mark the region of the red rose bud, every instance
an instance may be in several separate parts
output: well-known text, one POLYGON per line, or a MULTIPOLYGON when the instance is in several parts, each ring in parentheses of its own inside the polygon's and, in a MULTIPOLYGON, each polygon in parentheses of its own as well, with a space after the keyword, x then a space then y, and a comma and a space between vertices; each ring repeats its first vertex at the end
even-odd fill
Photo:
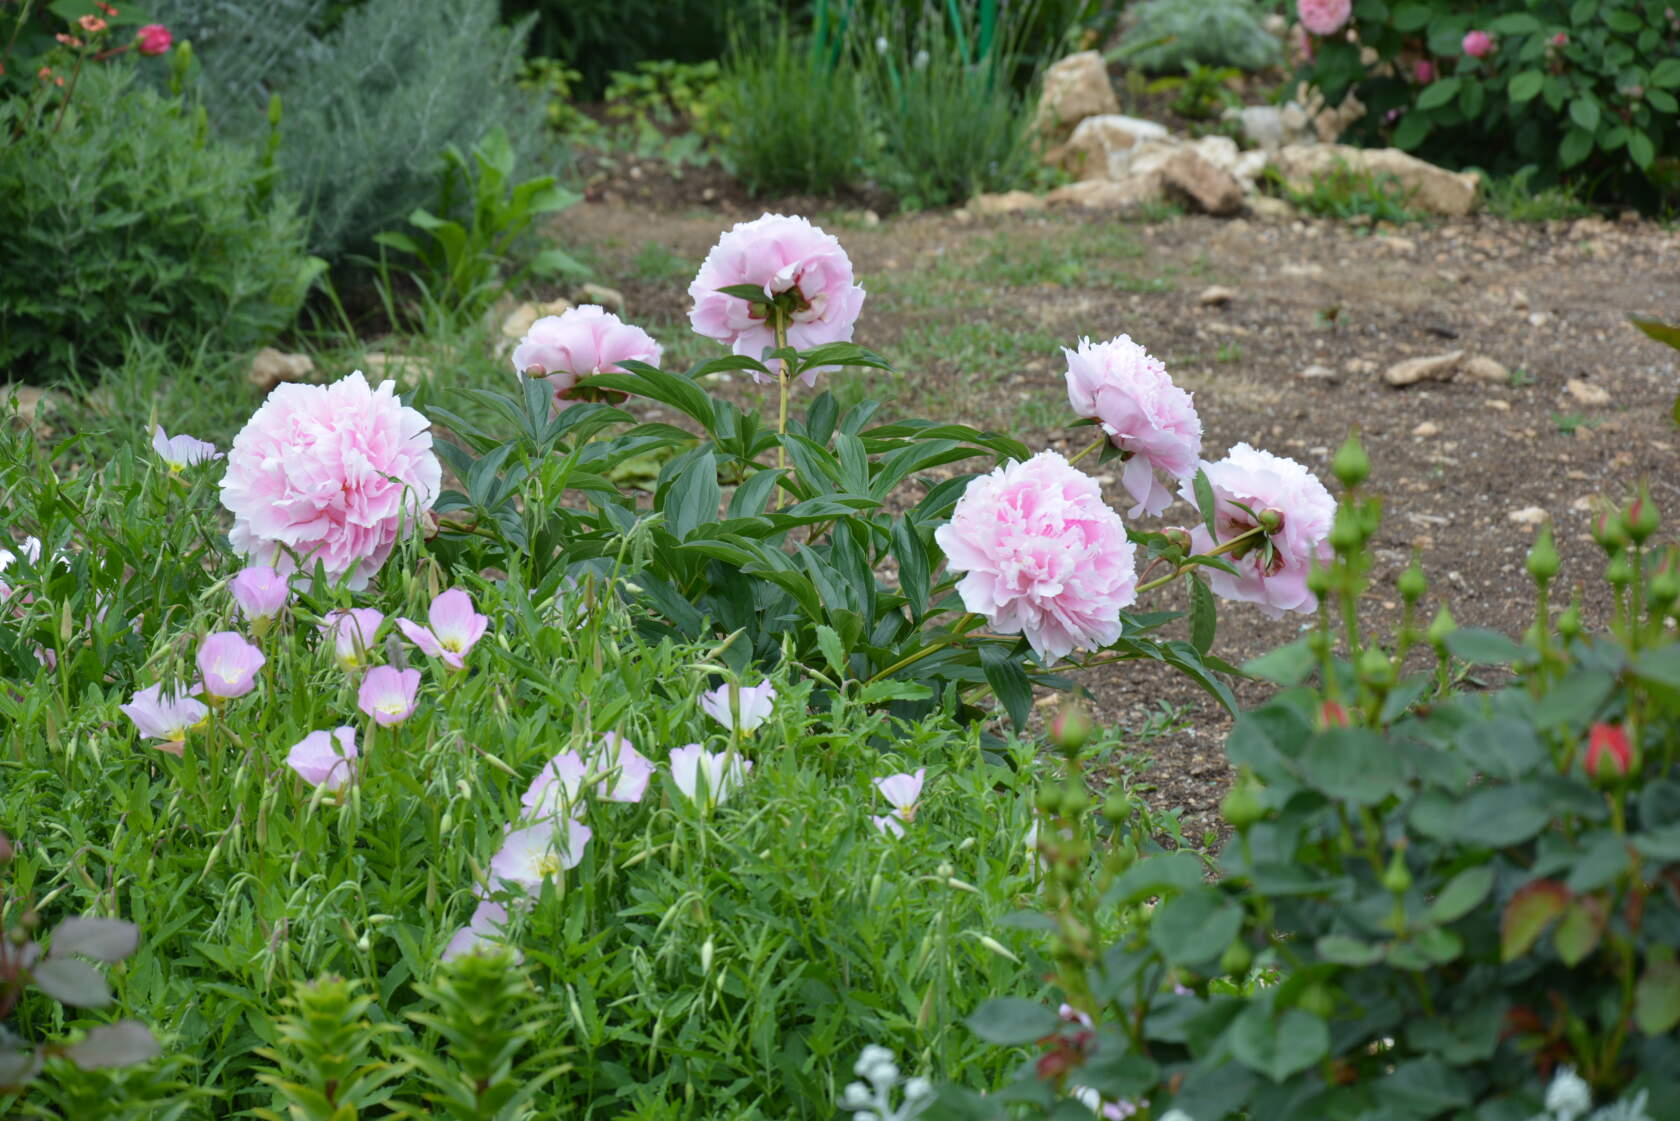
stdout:
POLYGON ((1628 534, 1636 544, 1641 544, 1658 530, 1660 523, 1659 513, 1652 499, 1647 486, 1642 483, 1627 510, 1624 519, 1628 534))
POLYGON ((1339 702, 1333 699, 1326 699, 1320 706, 1318 714, 1318 724, 1321 729, 1334 728, 1344 728, 1350 726, 1350 721, 1346 710, 1339 702))
POLYGON ((148 24, 139 29, 136 36, 137 48, 141 54, 151 56, 161 55, 169 51, 172 44, 172 36, 169 30, 161 24, 148 24))
POLYGON ((1596 723, 1591 728, 1585 765, 1588 775, 1596 781, 1611 781, 1626 776, 1632 767, 1632 747, 1625 731, 1620 725, 1601 723, 1596 723))

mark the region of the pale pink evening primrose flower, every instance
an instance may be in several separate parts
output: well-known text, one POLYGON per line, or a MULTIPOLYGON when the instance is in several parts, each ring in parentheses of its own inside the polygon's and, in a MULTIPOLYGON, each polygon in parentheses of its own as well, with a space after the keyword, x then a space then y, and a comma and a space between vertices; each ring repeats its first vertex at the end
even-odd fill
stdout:
POLYGON ((1471 30, 1464 37, 1462 41, 1462 48, 1465 54, 1472 57, 1481 58, 1486 56, 1492 52, 1494 45, 1492 38, 1483 30, 1471 30))
POLYGON ((254 688, 256 676, 266 660, 260 650, 237 632, 212 633, 202 641, 197 651, 197 662, 207 693, 216 698, 235 698, 247 694, 254 688))
POLYGON ((359 371, 329 386, 288 383, 277 387, 234 439, 220 487, 222 504, 235 515, 229 538, 234 549, 255 561, 272 564, 284 573, 321 563, 332 580, 347 577, 351 589, 361 590, 389 557, 401 535, 412 534, 440 492, 441 466, 433 451, 428 419, 396 398, 393 381, 384 381, 375 390, 359 371))
MULTIPOLYGON (((4 573, 17 559, 20 554, 32 565, 39 565, 42 552, 42 545, 38 537, 29 536, 19 545, 17 554, 6 548, 0 548, 0 574, 4 573)), ((11 585, 0 578, 0 602, 9 599, 13 590, 11 585)))
POLYGON ((1061 455, 1046 450, 1023 463, 1012 462, 970 482, 953 510, 951 521, 935 531, 950 571, 966 573, 956 587, 967 610, 986 617, 996 631, 1023 634, 1043 662, 1052 663, 1079 647, 1101 648, 1121 637, 1120 613, 1136 596, 1135 547, 1128 541, 1121 518, 1104 503, 1096 480, 1071 467, 1061 455))
POLYGON ((1157 478, 1157 472, 1176 482, 1195 474, 1201 450, 1202 426, 1189 393, 1175 385, 1162 364, 1126 334, 1098 345, 1081 338, 1078 350, 1062 349, 1068 361, 1066 380, 1070 404, 1077 416, 1097 420, 1112 444, 1126 455, 1121 481, 1136 502, 1126 516, 1159 515, 1173 500, 1173 492, 1157 478))
POLYGON ((438 658, 451 668, 463 669, 465 656, 485 632, 488 620, 485 616, 476 612, 471 598, 465 591, 451 588, 435 597, 428 609, 429 628, 402 617, 395 621, 404 634, 428 656, 438 658))
POLYGON ((509 831, 501 848, 491 861, 490 874, 504 886, 516 886, 533 895, 538 893, 544 880, 577 866, 592 835, 592 831, 574 818, 562 816, 528 827, 509 831))
MULTIPOLYGON (((1306 586, 1312 559, 1329 560, 1331 553, 1327 538, 1335 512, 1335 501, 1326 488, 1303 464, 1253 448, 1244 443, 1234 446, 1223 461, 1203 465, 1215 496, 1216 542, 1201 523, 1191 529, 1192 550, 1201 554, 1260 525, 1266 532, 1253 538, 1254 543, 1223 556, 1240 573, 1238 577, 1211 567, 1203 570, 1213 592, 1225 598, 1254 603, 1270 618, 1281 618, 1285 611, 1310 612, 1316 609, 1316 597, 1306 586)), ((1183 497, 1194 504, 1191 483, 1184 484, 1183 497)))
POLYGON ((878 778, 871 780, 879 792, 894 809, 893 816, 907 824, 914 822, 925 779, 925 768, 919 768, 916 772, 895 774, 884 778, 878 778))
POLYGON ((640 803, 652 776, 655 766, 636 750, 632 743, 615 732, 608 732, 595 747, 587 760, 575 750, 563 752, 551 759, 534 779, 520 801, 529 819, 541 819, 568 812, 575 816, 581 814, 583 806, 581 797, 583 782, 590 775, 598 776, 598 786, 607 787, 600 796, 612 802, 640 803))
POLYGON ((632 360, 658 367, 663 349, 642 328, 622 322, 617 316, 594 304, 570 308, 561 315, 538 318, 512 352, 511 360, 516 373, 533 378, 546 378, 553 390, 555 407, 579 398, 572 389, 578 380, 595 374, 624 372, 620 363, 632 360))
POLYGON ((905 836, 906 831, 899 817, 895 813, 885 815, 869 815, 870 822, 880 833, 898 838, 905 836))
POLYGON ((360 709, 382 726, 396 725, 407 719, 414 712, 421 675, 418 669, 399 670, 395 667, 382 665, 368 669, 358 690, 358 704, 360 709))
POLYGON ((313 732, 291 748, 286 758, 286 764, 305 781, 314 786, 335 792, 354 776, 352 762, 359 757, 355 729, 349 726, 341 726, 331 732, 322 730, 313 732))
POLYGON ((230 582, 230 590, 241 616, 253 625, 264 624, 276 617, 289 601, 291 591, 288 581, 269 565, 250 565, 238 572, 230 582))
POLYGON ((735 754, 732 761, 728 752, 708 753, 699 744, 689 744, 671 751, 670 760, 672 777, 681 792, 691 801, 707 800, 712 804, 720 804, 741 784, 752 769, 752 761, 735 754))
POLYGON ((776 693, 771 683, 767 680, 756 686, 744 687, 727 684, 701 694, 699 703, 703 711, 727 729, 735 730, 739 715, 739 730, 750 733, 768 720, 772 715, 776 693))
MULTIPOLYGON (((777 344, 766 310, 767 302, 781 295, 791 308, 788 344, 802 350, 829 343, 850 341, 866 292, 854 282, 851 261, 837 240, 802 217, 766 213, 756 220, 735 224, 709 252, 688 292, 693 302, 689 317, 695 331, 732 347, 734 353, 760 359, 777 344), (721 289, 746 284, 763 291, 763 302, 726 294, 721 289)), ((806 371, 801 380, 814 386, 817 370, 806 371)), ((755 372, 758 381, 775 380, 755 372)))
MULTIPOLYGON (((508 921, 508 914, 504 905, 488 900, 481 900, 477 904, 468 924, 458 929, 447 944, 441 956, 443 962, 448 962, 469 953, 498 953, 509 949, 502 940, 508 921)), ((515 962, 523 960, 521 955, 516 949, 512 951, 515 962)))
POLYGON ((1352 0, 1297 0, 1297 12, 1301 25, 1312 34, 1323 36, 1331 35, 1341 30, 1351 17, 1352 0))
POLYGON ((373 649, 376 636, 384 621, 384 615, 371 607, 345 610, 335 610, 324 616, 319 625, 320 632, 333 640, 337 663, 348 672, 358 669, 366 662, 368 652, 373 649))
POLYGON ((132 721, 142 736, 163 741, 159 747, 176 755, 182 754, 182 745, 188 730, 202 722, 209 715, 207 706, 193 697, 183 696, 164 697, 161 684, 155 684, 135 693, 129 702, 119 707, 132 721))
POLYGON ((183 434, 169 437, 161 425, 154 426, 152 444, 154 451, 174 474, 186 468, 203 462, 224 458, 214 444, 183 434))

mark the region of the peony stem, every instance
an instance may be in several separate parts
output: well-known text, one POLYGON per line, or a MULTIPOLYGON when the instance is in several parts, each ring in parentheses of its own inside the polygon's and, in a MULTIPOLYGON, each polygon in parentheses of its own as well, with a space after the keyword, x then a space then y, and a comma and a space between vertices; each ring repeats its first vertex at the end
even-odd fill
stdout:
POLYGON ((865 684, 870 684, 888 677, 900 670, 932 654, 953 644, 971 628, 980 622, 979 616, 965 612, 954 625, 952 638, 931 644, 914 653, 903 658, 869 678, 865 684))
MULTIPOLYGON (((789 363, 784 356, 778 371, 779 393, 777 462, 777 470, 783 470, 786 464, 784 444, 787 422, 789 391, 789 363)), ((787 348, 787 325, 785 313, 772 304, 770 314, 778 351, 787 348)), ((783 492, 778 481, 773 508, 778 511, 782 504, 783 492)))
MULTIPOLYGON (((1228 553, 1248 542, 1257 535, 1264 534, 1264 529, 1259 526, 1253 526, 1245 532, 1222 543, 1208 552, 1198 556, 1211 557, 1228 553)), ((1190 568, 1198 566, 1187 563, 1180 563, 1171 573, 1141 585, 1135 590, 1138 595, 1171 582, 1190 568)))
POLYGON ((1106 435, 1101 437, 1089 446, 1078 453, 1068 461, 1069 466, 1075 465, 1088 455, 1102 447, 1109 440, 1106 435))

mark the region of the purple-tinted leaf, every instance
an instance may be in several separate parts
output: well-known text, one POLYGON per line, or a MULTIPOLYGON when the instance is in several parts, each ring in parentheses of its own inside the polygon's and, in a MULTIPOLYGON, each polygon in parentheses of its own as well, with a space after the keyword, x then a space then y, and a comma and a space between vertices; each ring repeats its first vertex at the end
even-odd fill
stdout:
POLYGON ((139 932, 135 925, 124 920, 84 917, 71 917, 62 922, 55 928, 50 954, 53 958, 71 954, 79 954, 109 963, 121 961, 134 952, 138 944, 139 932))
POLYGON ((30 971, 34 983, 47 994, 67 1005, 84 1008, 96 1008, 108 1006, 113 1000, 110 991, 102 975, 90 965, 79 958, 48 958, 30 971))
POLYGON ((124 1020, 117 1023, 92 1029, 83 1041, 64 1050, 65 1056, 82 1069, 87 1070, 128 1066, 148 1061, 160 1054, 161 1048, 146 1026, 135 1020, 124 1020))

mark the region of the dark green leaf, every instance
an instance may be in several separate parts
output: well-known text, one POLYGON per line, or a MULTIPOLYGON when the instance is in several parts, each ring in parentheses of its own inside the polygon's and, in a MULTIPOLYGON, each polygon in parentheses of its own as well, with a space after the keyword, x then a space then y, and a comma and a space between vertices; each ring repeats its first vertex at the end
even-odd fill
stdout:
POLYGON ((768 303, 769 299, 762 286, 749 284, 735 284, 716 289, 720 293, 755 303, 768 303))
POLYGON ((1498 665, 1510 664, 1525 656, 1524 648, 1506 636, 1495 631, 1478 628, 1461 628, 1447 635, 1446 645, 1451 653, 1468 662, 1498 665))
POLYGON ((1569 111, 1571 119, 1582 129, 1590 134, 1596 130, 1600 119, 1600 109, 1596 100, 1589 96, 1581 96, 1571 102, 1569 111))
POLYGON ((673 535, 684 540, 697 528, 717 521, 721 502, 721 489, 718 483, 716 463, 711 451, 706 451, 696 457, 670 485, 664 493, 662 507, 673 535))
POLYGON ((1373 965, 1384 957, 1384 950, 1382 946, 1366 942, 1349 936, 1332 934, 1320 937, 1314 945, 1319 957, 1326 961, 1354 967, 1364 967, 1373 965))
POLYGON ((1584 161, 1591 152, 1593 147, 1592 134, 1578 127, 1572 127, 1565 136, 1558 149, 1560 163, 1566 168, 1572 167, 1584 161))
POLYGON ((733 518, 749 517, 764 513, 778 480, 785 472, 775 469, 762 469, 751 474, 734 490, 728 508, 728 517, 733 518))
POLYGON ((1435 1057, 1404 1062, 1375 1082, 1372 1088, 1381 1116, 1410 1117, 1437 1117, 1454 1108, 1471 1104, 1472 1095, 1463 1075, 1435 1057))
POLYGON ((985 643, 979 649, 983 673, 989 685, 1008 713, 1017 731, 1024 728, 1031 711, 1032 701, 1031 684, 1017 659, 1011 656, 1006 649, 994 643, 985 643))
POLYGON ((1417 110, 1428 110, 1437 108, 1450 102, 1459 93, 1460 78, 1448 76, 1429 83, 1418 97, 1416 104, 1417 110))
POLYGON ((1239 903, 1227 899, 1216 889, 1209 887, 1183 894, 1160 905, 1151 915, 1149 939, 1171 964, 1182 966, 1198 966, 1220 957, 1240 932, 1244 911, 1239 903))
MULTIPOLYGON (((1158 1084, 1161 1072, 1159 1066, 1147 1057, 1125 1050, 1123 1037, 1104 1034, 1099 1040, 1095 1055, 1087 1059, 1079 1071, 1080 1083, 1097 1091, 1105 1100, 1131 1100, 1158 1084)), ((1087 1108, 1083 1119, 1091 1114, 1087 1108)))
POLYGON ((1310 675, 1317 663, 1307 638, 1300 638, 1244 663, 1242 667, 1245 673, 1286 687, 1292 687, 1301 683, 1310 675))
POLYGON ((989 999, 965 1020, 965 1024, 980 1038, 995 1045, 1010 1046, 1030 1043, 1055 1033, 1062 1023, 1055 1010, 1040 1002, 1020 998, 1008 997, 989 999))
POLYGON ((1404 768, 1400 756, 1382 736, 1365 729, 1342 728, 1325 731, 1314 736, 1299 760, 1302 775, 1309 784, 1331 797, 1360 805, 1377 804, 1398 791, 1404 780, 1404 768))
POLYGON ((914 526, 906 516, 894 520, 892 531, 892 548, 899 565, 899 582, 913 615, 918 619, 925 613, 930 590, 930 558, 914 526))
POLYGON ((1635 1022, 1646 1035, 1657 1036, 1671 1031, 1680 1021, 1680 969, 1673 947, 1657 945, 1648 948, 1646 967, 1635 989, 1635 1022))
POLYGON ((1508 96, 1514 102, 1520 103, 1529 101, 1538 95, 1542 87, 1544 75, 1538 70, 1527 70, 1519 72, 1512 77, 1508 87, 1508 96))
POLYGON ((1610 885, 1623 873, 1632 870, 1632 859, 1628 851, 1628 842, 1622 835, 1606 830, 1590 836, 1584 843, 1571 868, 1566 883, 1571 892, 1588 892, 1610 885))
POLYGON ((1499 847, 1518 844, 1531 838, 1551 822, 1550 805, 1532 788, 1526 785, 1513 785, 1478 790, 1459 804, 1455 811, 1453 825, 1457 838, 1471 843, 1499 847))
POLYGON ((1534 724, 1541 729, 1550 729, 1564 726, 1583 727, 1591 722, 1595 714, 1614 688, 1614 679, 1610 673, 1600 669, 1583 669, 1574 672, 1551 687, 1541 700, 1534 717, 1534 724))
POLYGON ((1226 1035, 1233 1054, 1243 1065, 1279 1083, 1291 1076, 1316 1064, 1329 1053, 1329 1028, 1323 1019, 1298 1008, 1288 1008, 1276 1017, 1267 1005, 1256 1002, 1239 1015, 1226 1035))
POLYGON ((1446 884, 1431 903, 1428 913, 1430 921, 1438 923, 1450 923, 1468 914, 1483 902, 1492 888, 1495 880, 1495 870, 1491 864, 1483 864, 1462 871, 1446 884))
POLYGON ((1212 591, 1203 580, 1192 573, 1187 576, 1191 591, 1190 621, 1191 645, 1201 654, 1206 655, 1213 645, 1217 626, 1217 607, 1212 591))
POLYGON ((1122 873, 1101 897, 1105 905, 1129 905, 1149 898, 1174 894, 1195 888, 1204 882, 1204 869, 1201 861, 1189 852, 1172 852, 1143 858, 1122 873))
POLYGON ((1213 542, 1217 545, 1219 537, 1216 527, 1216 515, 1217 505, 1213 489, 1204 469, 1198 469, 1193 479, 1193 492, 1203 524, 1213 542))

